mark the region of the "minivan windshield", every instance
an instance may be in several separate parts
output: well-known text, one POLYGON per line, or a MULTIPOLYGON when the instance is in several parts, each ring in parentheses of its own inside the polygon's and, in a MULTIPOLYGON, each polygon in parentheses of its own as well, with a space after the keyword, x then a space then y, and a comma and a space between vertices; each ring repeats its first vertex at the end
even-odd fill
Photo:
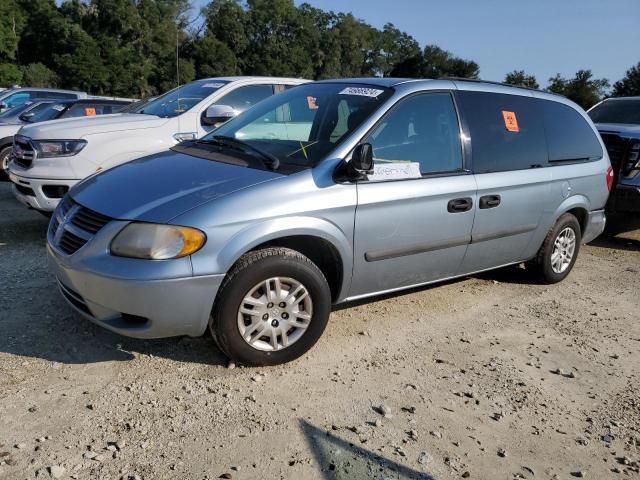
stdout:
POLYGON ((606 123, 629 124, 640 124, 640 99, 634 100, 630 99, 628 100, 608 100, 601 103, 590 110, 588 114, 594 123, 606 123))
POLYGON ((205 79, 192 82, 174 89, 155 99, 131 111, 131 113, 147 114, 165 118, 169 118, 177 116, 187 111, 220 88, 230 82, 214 79, 205 79))
POLYGON ((226 123, 201 139, 197 143, 217 143, 228 144, 231 138, 235 144, 242 143, 268 157, 277 159, 279 164, 307 167, 313 166, 321 160, 356 129, 393 94, 393 90, 385 87, 345 83, 311 83, 298 86, 264 100, 242 114, 226 123))

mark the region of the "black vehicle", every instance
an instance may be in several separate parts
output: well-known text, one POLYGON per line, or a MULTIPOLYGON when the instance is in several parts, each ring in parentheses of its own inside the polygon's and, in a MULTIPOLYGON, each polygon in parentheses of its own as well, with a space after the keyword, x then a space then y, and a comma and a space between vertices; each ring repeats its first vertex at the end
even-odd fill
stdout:
POLYGON ((624 213, 640 213, 640 97, 622 97, 607 99, 591 108, 588 113, 598 129, 607 148, 614 172, 614 185, 607 206, 608 211, 624 213))

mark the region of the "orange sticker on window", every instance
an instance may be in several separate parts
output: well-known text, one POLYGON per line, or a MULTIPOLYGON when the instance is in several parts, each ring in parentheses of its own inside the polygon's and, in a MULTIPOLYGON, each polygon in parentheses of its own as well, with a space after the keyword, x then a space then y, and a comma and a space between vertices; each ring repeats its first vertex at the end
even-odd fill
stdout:
POLYGON ((505 126, 508 132, 519 132, 519 128, 517 118, 515 113, 510 111, 502 111, 505 126))
POLYGON ((312 96, 307 96, 308 105, 309 109, 313 110, 318 109, 317 103, 316 102, 316 98, 312 96))
POLYGON ((88 116, 95 116, 96 114, 96 109, 92 107, 86 107, 85 110, 85 115, 88 116))

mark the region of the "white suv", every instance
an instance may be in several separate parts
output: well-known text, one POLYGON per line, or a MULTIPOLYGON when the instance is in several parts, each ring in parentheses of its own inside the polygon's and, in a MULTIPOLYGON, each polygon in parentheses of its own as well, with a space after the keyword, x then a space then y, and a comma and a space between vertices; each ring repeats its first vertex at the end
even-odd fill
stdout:
POLYGON ((129 113, 98 116, 89 118, 56 120, 23 127, 14 138, 13 159, 9 166, 9 174, 16 198, 27 206, 43 212, 51 212, 70 187, 90 175, 136 158, 166 150, 180 141, 199 138, 230 118, 245 110, 261 100, 306 81, 291 78, 255 77, 225 77, 198 80, 174 89, 129 113))

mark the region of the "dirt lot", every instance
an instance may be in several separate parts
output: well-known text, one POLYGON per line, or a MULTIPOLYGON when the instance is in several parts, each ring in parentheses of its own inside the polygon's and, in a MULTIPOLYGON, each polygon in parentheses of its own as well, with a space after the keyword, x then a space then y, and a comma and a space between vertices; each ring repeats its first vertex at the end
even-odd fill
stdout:
POLYGON ((47 219, 16 204, 6 184, 0 187, 0 478, 159 479, 409 479, 620 478, 639 478, 640 446, 640 222, 623 222, 612 234, 583 249, 573 274, 559 286, 532 285, 523 269, 513 268, 355 305, 334 312, 324 337, 305 358, 283 367, 259 369, 229 368, 210 338, 139 341, 116 336, 73 316, 59 295, 46 266, 44 242, 47 219))

